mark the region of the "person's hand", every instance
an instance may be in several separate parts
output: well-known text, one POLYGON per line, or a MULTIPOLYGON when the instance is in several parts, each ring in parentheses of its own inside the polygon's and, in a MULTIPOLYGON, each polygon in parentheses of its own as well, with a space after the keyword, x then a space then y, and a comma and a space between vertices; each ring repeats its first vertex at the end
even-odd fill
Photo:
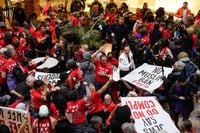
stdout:
POLYGON ((102 72, 97 73, 101 76, 106 76, 106 74, 102 72))
POLYGON ((179 96, 180 101, 181 100, 185 100, 185 97, 181 96, 179 96))
POLYGON ((104 47, 100 47, 99 50, 100 52, 101 50, 101 52, 105 50, 104 47))

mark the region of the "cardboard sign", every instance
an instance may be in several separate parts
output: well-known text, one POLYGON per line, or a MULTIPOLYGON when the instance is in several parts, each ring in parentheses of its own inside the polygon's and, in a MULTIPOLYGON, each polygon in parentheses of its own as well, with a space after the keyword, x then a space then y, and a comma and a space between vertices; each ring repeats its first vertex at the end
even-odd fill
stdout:
POLYGON ((113 51, 112 50, 112 44, 108 43, 106 43, 102 46, 104 50, 103 52, 107 55, 109 52, 113 51))
POLYGON ((27 125, 25 127, 23 133, 32 133, 32 129, 30 123, 30 117, 29 113, 23 110, 15 109, 11 108, 3 107, 0 106, 0 124, 4 124, 7 125, 11 132, 12 133, 17 133, 21 126, 25 120, 25 117, 29 118, 28 119, 27 125))
POLYGON ((47 80, 50 84, 54 85, 57 84, 57 83, 60 79, 60 73, 48 73, 40 72, 36 72, 35 75, 35 79, 40 80, 47 80))
POLYGON ((164 111, 160 104, 158 102, 155 97, 125 97, 121 99, 122 103, 122 105, 128 105, 131 110, 131 116, 135 121, 135 127, 137 132, 140 133, 162 133, 160 132, 169 133, 180 133, 171 119, 168 113, 164 111))
MULTIPOLYGON (((162 85, 163 81, 162 79, 163 75, 163 71, 161 66, 151 65, 144 63, 144 64, 134 70, 124 77, 122 79, 140 88, 152 93, 153 91, 162 85)), ((164 67, 164 76, 166 77, 172 72, 172 68, 170 68, 164 67)))

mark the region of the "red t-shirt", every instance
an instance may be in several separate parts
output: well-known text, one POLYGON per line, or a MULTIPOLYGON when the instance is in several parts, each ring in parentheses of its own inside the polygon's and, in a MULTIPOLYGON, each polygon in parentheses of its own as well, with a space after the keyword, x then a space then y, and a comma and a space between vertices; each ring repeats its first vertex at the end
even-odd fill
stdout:
POLYGON ((101 111, 104 110, 104 106, 103 106, 101 98, 99 93, 97 92, 93 92, 92 91, 91 96, 90 100, 86 103, 88 104, 86 104, 88 108, 88 112, 89 114, 93 114, 101 111))
POLYGON ((118 66, 118 60, 115 58, 113 58, 109 59, 108 57, 108 63, 115 66, 118 66))
POLYGON ((17 29, 13 30, 13 34, 17 36, 21 33, 24 32, 24 28, 22 27, 18 27, 17 29))
POLYGON ((42 93, 41 92, 34 89, 32 89, 30 90, 31 102, 31 107, 36 110, 39 110, 40 106, 46 104, 45 102, 41 101, 41 99, 40 99, 42 95, 42 93))
MULTIPOLYGON (((40 129, 40 133, 51 133, 52 132, 51 129, 52 131, 50 123, 50 121, 51 123, 50 118, 48 118, 40 120, 40 124, 39 125, 40 129)), ((38 118, 37 118, 35 123, 34 132, 35 133, 39 133, 38 130, 38 118)))
POLYGON ((70 113, 72 117, 72 124, 80 124, 86 122, 86 120, 85 113, 86 109, 85 105, 86 103, 83 97, 82 99, 74 101, 71 101, 67 102, 67 106, 65 107, 67 107, 66 111, 69 115, 70 113))
POLYGON ((50 113, 52 114, 50 114, 53 118, 58 119, 60 118, 59 110, 57 109, 54 103, 51 103, 50 106, 50 113))
POLYGON ((104 102, 103 105, 106 109, 107 111, 111 113, 116 107, 115 103, 113 101, 108 105, 107 106, 104 102))
POLYGON ((73 86, 74 86, 76 81, 83 80, 83 73, 81 69, 77 68, 76 68, 72 70, 68 77, 68 82, 70 87, 73 88, 73 86))
MULTIPOLYGON (((6 60, 3 56, 0 56, 0 73, 2 73, 2 66, 5 64, 6 60)), ((4 82, 4 80, 0 74, 0 84, 3 84, 4 82)))
POLYGON ((7 60, 3 65, 2 68, 2 72, 3 72, 7 73, 5 74, 12 73, 14 66, 15 68, 16 62, 16 61, 12 59, 7 60))
POLYGON ((107 63, 106 65, 102 65, 99 61, 96 61, 95 66, 95 74, 96 78, 95 76, 96 82, 101 83, 106 83, 108 81, 108 77, 104 76, 100 76, 99 73, 102 73, 100 72, 110 75, 112 74, 112 65, 111 65, 107 63))
POLYGON ((34 38, 36 34, 36 28, 32 26, 29 28, 30 35, 31 34, 34 38))

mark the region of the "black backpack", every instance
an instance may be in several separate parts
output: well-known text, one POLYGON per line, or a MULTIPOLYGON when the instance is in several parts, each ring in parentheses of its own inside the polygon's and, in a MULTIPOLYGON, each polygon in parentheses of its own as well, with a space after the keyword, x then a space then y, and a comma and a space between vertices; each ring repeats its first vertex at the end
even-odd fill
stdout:
POLYGON ((15 67, 13 69, 12 73, 14 77, 16 80, 16 81, 21 82, 25 80, 26 79, 26 75, 23 71, 19 64, 20 63, 16 63, 15 67))

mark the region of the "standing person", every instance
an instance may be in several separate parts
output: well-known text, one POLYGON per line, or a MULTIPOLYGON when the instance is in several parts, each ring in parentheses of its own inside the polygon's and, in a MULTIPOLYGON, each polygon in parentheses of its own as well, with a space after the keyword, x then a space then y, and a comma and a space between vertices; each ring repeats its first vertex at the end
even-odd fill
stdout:
POLYGON ((142 7, 141 11, 143 18, 146 14, 146 11, 151 9, 148 8, 148 3, 146 2, 144 3, 143 4, 143 9, 142 7))
POLYGON ((79 97, 77 88, 79 88, 80 84, 76 84, 75 87, 75 89, 71 91, 71 96, 70 100, 65 104, 67 104, 66 107, 67 107, 66 110, 67 113, 72 116, 72 123, 71 127, 73 132, 76 133, 87 133, 86 129, 87 127, 87 123, 85 114, 86 110, 86 102, 88 102, 91 96, 90 90, 87 83, 86 82, 82 83, 84 84, 86 92, 86 96, 80 99, 79 97))
POLYGON ((80 63, 80 67, 83 72, 84 78, 88 83, 90 83, 94 84, 95 82, 95 74, 94 70, 95 72, 95 67, 93 63, 91 61, 91 54, 88 52, 84 52, 83 55, 84 60, 80 63))
MULTIPOLYGON (((120 77, 123 77, 133 70, 135 69, 135 65, 133 57, 133 53, 130 51, 130 47, 129 46, 125 46, 124 51, 120 56, 119 58, 119 62, 118 66, 120 70, 120 77)), ((129 90, 125 85, 126 84, 125 81, 121 81, 123 82, 120 82, 121 87, 120 88, 120 95, 122 96, 126 96, 128 94, 129 90)))
POLYGON ((33 87, 30 91, 31 102, 30 103, 31 111, 31 115, 34 117, 32 118, 36 118, 37 117, 39 112, 40 106, 46 104, 46 97, 47 91, 45 87, 45 83, 43 81, 39 80, 35 80, 33 84, 34 89, 33 87))
POLYGON ((185 21, 186 23, 186 19, 188 15, 191 15, 191 11, 188 7, 188 2, 184 2, 182 7, 178 9, 175 15, 176 17, 182 19, 184 23, 185 21))
POLYGON ((117 10, 117 4, 113 1, 115 0, 110 0, 108 4, 106 5, 106 9, 110 10, 109 11, 113 8, 116 8, 117 10))
POLYGON ((97 19, 95 18, 102 14, 104 10, 102 4, 98 1, 100 0, 95 0, 91 3, 90 8, 90 17, 94 19, 97 19))
POLYGON ((35 37, 37 39, 37 43, 36 48, 38 58, 39 57, 46 56, 49 51, 49 49, 51 45, 51 36, 50 36, 46 33, 47 29, 46 31, 46 26, 47 25, 43 24, 39 27, 41 28, 36 32, 35 37))
POLYGON ((115 24, 111 26, 111 36, 115 38, 116 42, 116 46, 113 46, 113 51, 115 51, 115 57, 118 58, 120 53, 122 43, 123 44, 124 44, 128 35, 127 25, 126 27, 125 22, 125 21, 124 17, 119 17, 118 22, 115 24))
POLYGON ((171 106, 171 110, 174 117, 175 124, 177 125, 178 123, 179 116, 180 114, 183 118, 183 120, 185 120, 189 118, 190 114, 193 110, 194 108, 193 98, 193 94, 197 93, 199 90, 199 88, 190 82, 186 76, 184 76, 180 75, 174 85, 172 85, 171 89, 169 91, 169 97, 170 97, 172 101, 171 106))
POLYGON ((104 54, 103 53, 100 57, 100 60, 97 60, 96 57, 97 54, 103 51, 103 48, 101 48, 98 50, 94 53, 93 52, 92 59, 95 65, 95 88, 98 90, 108 81, 110 76, 111 76, 113 71, 112 72, 113 68, 112 65, 107 62, 107 56, 104 54))
POLYGON ((87 117, 89 121, 93 116, 97 116, 96 115, 101 117, 104 123, 105 123, 106 116, 104 110, 105 109, 102 102, 101 97, 102 94, 105 93, 105 92, 109 87, 112 82, 112 77, 110 77, 109 81, 104 84, 103 87, 101 87, 97 92, 95 88, 91 83, 90 85, 91 97, 89 101, 87 103, 88 111, 88 115, 87 117))
POLYGON ((25 20, 26 22, 26 15, 24 9, 22 7, 21 3, 17 2, 16 5, 15 9, 14 7, 13 16, 13 21, 18 21, 21 27, 24 23, 25 20))
POLYGON ((3 64, 2 69, 1 75, 3 79, 7 80, 6 81, 7 87, 8 85, 9 92, 14 94, 15 93, 14 89, 16 88, 18 83, 14 75, 13 74, 13 70, 16 65, 16 61, 13 58, 13 56, 10 50, 8 50, 4 52, 5 58, 6 58, 6 62, 3 64))

